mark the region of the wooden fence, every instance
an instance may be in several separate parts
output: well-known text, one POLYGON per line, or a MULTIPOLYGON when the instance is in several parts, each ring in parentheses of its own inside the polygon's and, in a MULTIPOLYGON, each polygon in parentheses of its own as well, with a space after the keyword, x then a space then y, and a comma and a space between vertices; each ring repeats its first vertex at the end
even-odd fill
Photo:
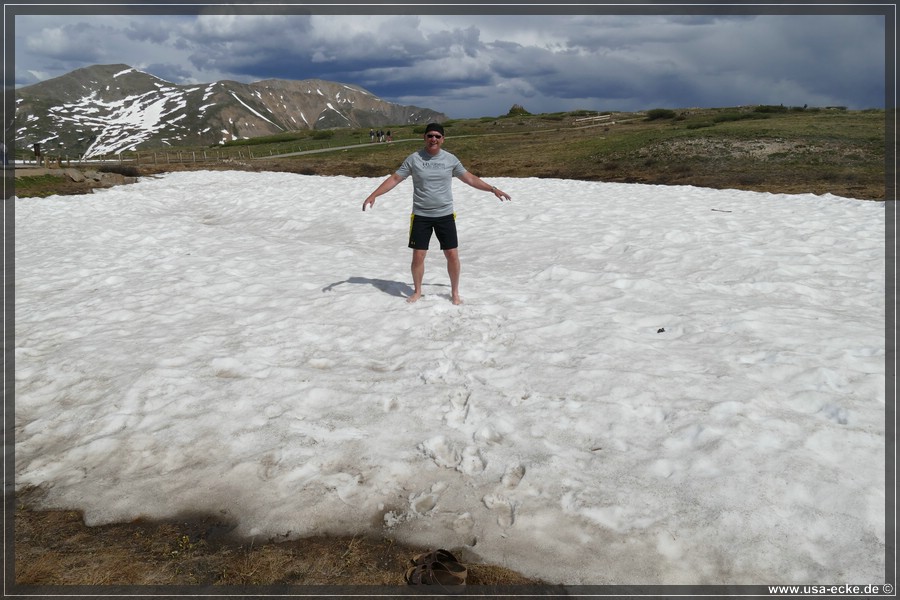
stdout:
MULTIPOLYGON (((331 142, 323 142, 293 146, 283 146, 276 149, 270 147, 264 148, 240 147, 220 150, 216 149, 181 150, 174 151, 156 150, 132 151, 85 159, 63 155, 46 154, 32 159, 19 159, 20 163, 53 168, 76 166, 114 164, 145 165, 161 166, 175 164, 211 164, 259 159, 292 154, 312 153, 353 147, 376 146, 388 146, 391 142, 370 142, 366 140, 349 146, 331 142)), ((394 138, 394 142, 405 141, 394 138)))

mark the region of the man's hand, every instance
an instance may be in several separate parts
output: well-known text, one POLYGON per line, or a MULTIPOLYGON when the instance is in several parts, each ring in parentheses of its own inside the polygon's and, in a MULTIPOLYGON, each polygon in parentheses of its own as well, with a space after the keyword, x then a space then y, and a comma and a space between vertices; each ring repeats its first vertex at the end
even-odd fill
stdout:
POLYGON ((506 200, 511 200, 511 197, 509 195, 498 188, 492 186, 491 190, 501 201, 506 200))
POLYGON ((363 203, 362 210, 365 211, 367 206, 374 207, 375 199, 381 195, 386 193, 391 190, 405 179, 396 173, 394 173, 389 176, 380 184, 376 190, 371 193, 363 203))

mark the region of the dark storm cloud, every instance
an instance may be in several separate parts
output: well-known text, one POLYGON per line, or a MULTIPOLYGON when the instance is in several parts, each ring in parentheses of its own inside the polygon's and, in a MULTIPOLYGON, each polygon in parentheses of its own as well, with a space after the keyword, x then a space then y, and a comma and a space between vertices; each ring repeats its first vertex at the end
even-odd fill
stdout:
POLYGON ((309 29, 308 17, 303 16, 259 17, 221 16, 200 17, 178 33, 179 44, 188 51, 188 60, 199 71, 213 70, 234 75, 254 77, 257 66, 267 63, 280 54, 291 53, 298 40, 308 37, 309 29))
POLYGON ((702 106, 753 103, 810 103, 842 101, 862 108, 879 105, 883 94, 883 26, 876 17, 863 19, 829 16, 794 18, 745 16, 739 19, 646 17, 639 28, 635 17, 622 20, 599 17, 584 22, 567 24, 567 36, 556 48, 494 44, 496 51, 491 63, 494 73, 503 78, 525 78, 538 94, 563 98, 597 98, 604 99, 645 98, 673 106, 702 106))
POLYGON ((156 20, 132 20, 124 30, 126 35, 131 39, 139 41, 161 44, 167 42, 170 38, 173 32, 172 25, 170 21, 156 20))
MULTIPOLYGON (((349 31, 338 37, 327 31, 316 31, 307 21, 297 28, 295 18, 289 17, 280 29, 263 32, 229 29, 226 39, 210 36, 198 38, 196 45, 203 50, 192 55, 192 61, 197 66, 253 76, 260 73, 272 75, 278 70, 284 69, 288 72, 306 71, 308 77, 328 77, 344 74, 363 76, 369 72, 401 80, 404 69, 415 69, 417 65, 446 58, 456 52, 475 57, 479 49, 477 29, 441 31, 426 35, 418 29, 418 19, 398 18, 371 30, 349 31)), ((251 29, 260 29, 258 24, 251 29)))
POLYGON ((486 84, 490 79, 485 68, 475 69, 460 67, 460 59, 473 61, 483 57, 485 49, 476 27, 456 28, 426 33, 420 29, 418 17, 398 16, 381 20, 370 28, 360 27, 337 34, 320 21, 315 28, 307 17, 281 17, 277 29, 260 20, 245 25, 241 20, 207 19, 195 26, 194 31, 181 33, 191 39, 190 63, 199 70, 227 73, 238 79, 263 79, 270 78, 303 79, 315 78, 339 81, 359 85, 379 95, 394 97, 422 92, 423 83, 427 81, 431 90, 486 84))
POLYGON ((42 57, 46 59, 58 61, 63 64, 68 63, 90 64, 103 59, 106 53, 104 45, 98 42, 116 33, 113 29, 84 22, 78 22, 44 29, 39 34, 31 36, 25 39, 24 44, 25 51, 42 57))
POLYGON ((423 36, 393 36, 387 38, 374 31, 362 31, 341 36, 324 36, 314 31, 309 16, 288 15, 275 17, 204 17, 179 33, 178 46, 188 51, 187 59, 196 70, 222 73, 239 80, 252 80, 273 78, 292 79, 330 79, 351 83, 360 83, 352 79, 376 70, 401 70, 410 66, 427 49, 427 42, 423 36))

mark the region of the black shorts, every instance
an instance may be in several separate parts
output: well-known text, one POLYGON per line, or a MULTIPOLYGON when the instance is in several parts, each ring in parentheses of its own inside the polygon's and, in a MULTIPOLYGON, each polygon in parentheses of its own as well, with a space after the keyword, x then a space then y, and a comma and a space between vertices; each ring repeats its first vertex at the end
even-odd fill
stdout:
POLYGON ((414 249, 427 250, 433 232, 437 237, 442 250, 458 248, 458 240, 455 222, 455 212, 453 214, 441 217, 427 217, 412 214, 410 218, 409 247, 414 249))

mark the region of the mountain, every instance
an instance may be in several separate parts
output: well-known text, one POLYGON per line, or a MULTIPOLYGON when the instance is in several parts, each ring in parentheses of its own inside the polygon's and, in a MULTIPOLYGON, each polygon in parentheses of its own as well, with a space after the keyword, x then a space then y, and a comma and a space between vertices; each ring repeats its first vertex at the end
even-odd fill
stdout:
POLYGON ((275 134, 290 131, 347 127, 364 128, 446 121, 446 116, 433 110, 387 102, 358 86, 314 79, 296 81, 272 79, 246 84, 230 81, 196 85, 176 85, 123 64, 86 67, 53 79, 16 90, 16 143, 21 149, 40 142, 45 153, 88 158, 129 150, 159 148, 178 145, 216 145, 227 141, 275 134))

